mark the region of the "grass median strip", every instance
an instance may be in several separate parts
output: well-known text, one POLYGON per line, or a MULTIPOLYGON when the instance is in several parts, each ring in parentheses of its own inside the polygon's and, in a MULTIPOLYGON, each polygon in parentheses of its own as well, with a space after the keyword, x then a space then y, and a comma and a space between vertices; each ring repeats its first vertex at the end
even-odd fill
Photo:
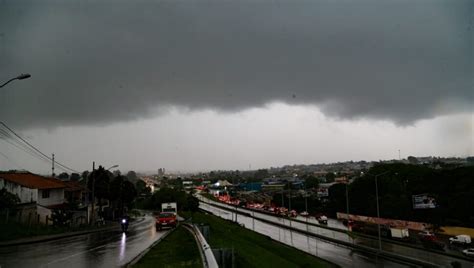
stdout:
POLYGON ((203 223, 210 226, 210 236, 208 242, 213 249, 218 248, 234 248, 236 255, 235 261, 236 267, 337 267, 336 265, 311 255, 273 240, 265 236, 244 228, 236 224, 212 215, 202 213, 186 214, 187 217, 192 217, 193 223, 203 223))
POLYGON ((133 267, 196 267, 202 268, 202 263, 199 251, 198 246, 192 234, 182 226, 178 226, 177 229, 170 234, 154 247, 137 263, 133 267))

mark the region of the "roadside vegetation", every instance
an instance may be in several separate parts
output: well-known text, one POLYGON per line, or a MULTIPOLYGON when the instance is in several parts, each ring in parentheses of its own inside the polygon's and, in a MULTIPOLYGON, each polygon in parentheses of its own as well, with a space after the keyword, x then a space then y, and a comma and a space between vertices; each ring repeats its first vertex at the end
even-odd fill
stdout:
POLYGON ((171 233, 149 251, 138 263, 133 266, 138 268, 147 267, 193 267, 198 268, 203 267, 202 262, 197 244, 192 234, 182 226, 179 227, 171 233))
POLYGON ((336 265, 306 253, 273 240, 265 236, 244 228, 234 223, 227 221, 216 216, 199 212, 193 213, 183 213, 183 215, 194 223, 202 223, 210 226, 210 237, 208 242, 213 249, 220 248, 234 249, 235 255, 235 263, 236 267, 337 267, 336 265))
MULTIPOLYGON (((373 167, 363 176, 354 180, 348 187, 351 214, 355 214, 372 216, 376 216, 376 200, 374 186, 374 174, 388 173, 378 178, 379 200, 381 217, 388 218, 427 222, 439 226, 447 225, 455 226, 474 227, 474 181, 471 176, 474 172, 474 166, 458 167, 445 167, 437 169, 421 165, 407 164, 381 164, 373 167), (412 195, 427 193, 435 198, 437 207, 433 209, 417 210, 413 209, 412 195)), ((336 184, 329 188, 329 201, 325 210, 333 213, 346 210, 346 190, 344 184, 336 184)))

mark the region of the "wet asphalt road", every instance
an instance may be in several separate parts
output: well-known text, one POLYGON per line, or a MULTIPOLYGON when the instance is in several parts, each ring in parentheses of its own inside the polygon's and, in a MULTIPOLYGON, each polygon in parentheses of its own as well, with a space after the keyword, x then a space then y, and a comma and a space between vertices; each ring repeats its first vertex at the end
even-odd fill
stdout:
MULTIPOLYGON (((299 249, 311 254, 339 265, 342 267, 405 267, 399 264, 381 259, 377 260, 372 256, 367 256, 343 247, 342 247, 294 232, 250 218, 239 214, 236 220, 247 228, 268 236, 275 240, 299 249)), ((201 203, 199 207, 223 218, 230 220, 234 220, 234 213, 201 203)))
MULTIPOLYGON (((360 267, 381 266, 386 267, 395 266, 399 266, 399 264, 384 260, 375 260, 375 257, 371 255, 365 256, 354 252, 346 248, 335 245, 310 237, 309 238, 303 235, 261 222, 257 220, 253 221, 252 218, 238 215, 237 220, 248 228, 271 237, 276 240, 295 247, 338 264, 344 267, 360 267)), ((447 256, 430 252, 420 249, 416 249, 396 244, 383 242, 382 245, 384 250, 395 253, 418 259, 444 267, 451 267, 451 261, 458 261, 464 267, 474 268, 474 259, 472 262, 454 258, 447 256)), ((360 237, 356 239, 352 239, 347 234, 292 221, 291 226, 300 229, 340 240, 376 248, 378 247, 378 241, 374 239, 360 237)), ((235 219, 234 213, 206 205, 201 202, 201 208, 208 210, 219 216, 232 220, 235 219)), ((254 216, 286 225, 290 225, 290 220, 256 212, 253 212, 254 216)), ((329 225, 333 227, 339 228, 344 226, 336 221, 330 221, 329 225)), ((220 203, 217 204, 234 209, 233 207, 220 203)), ((249 213, 253 213, 240 208, 239 211, 249 213)), ((206 199, 205 202, 216 203, 206 199)))
POLYGON ((0 248, 0 267, 3 268, 13 267, 17 268, 28 267, 64 267, 68 268, 79 267, 114 267, 121 266, 127 263, 144 250, 160 237, 168 231, 156 231, 154 224, 154 218, 146 215, 143 219, 139 219, 130 225, 127 233, 122 233, 119 228, 113 230, 60 239, 46 242, 0 248))

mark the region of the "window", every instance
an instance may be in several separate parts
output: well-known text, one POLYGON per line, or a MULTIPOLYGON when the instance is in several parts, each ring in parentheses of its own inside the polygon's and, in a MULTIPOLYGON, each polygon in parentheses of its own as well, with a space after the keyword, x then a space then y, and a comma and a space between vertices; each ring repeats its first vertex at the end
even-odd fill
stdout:
POLYGON ((49 198, 50 196, 50 190, 42 190, 42 198, 49 198))

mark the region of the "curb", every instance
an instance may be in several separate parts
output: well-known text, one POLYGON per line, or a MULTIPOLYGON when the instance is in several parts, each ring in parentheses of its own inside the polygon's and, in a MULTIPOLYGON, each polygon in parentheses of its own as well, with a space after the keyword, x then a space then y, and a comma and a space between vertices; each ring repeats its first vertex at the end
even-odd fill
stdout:
MULTIPOLYGON (((110 226, 108 227, 99 228, 94 230, 89 230, 70 232, 60 234, 43 236, 39 236, 27 238, 23 238, 15 240, 0 242, 0 247, 16 246, 21 245, 32 244, 44 242, 65 238, 83 235, 99 232, 117 229, 121 229, 117 226, 110 226)), ((134 225, 145 220, 142 218, 135 222, 134 225)))

